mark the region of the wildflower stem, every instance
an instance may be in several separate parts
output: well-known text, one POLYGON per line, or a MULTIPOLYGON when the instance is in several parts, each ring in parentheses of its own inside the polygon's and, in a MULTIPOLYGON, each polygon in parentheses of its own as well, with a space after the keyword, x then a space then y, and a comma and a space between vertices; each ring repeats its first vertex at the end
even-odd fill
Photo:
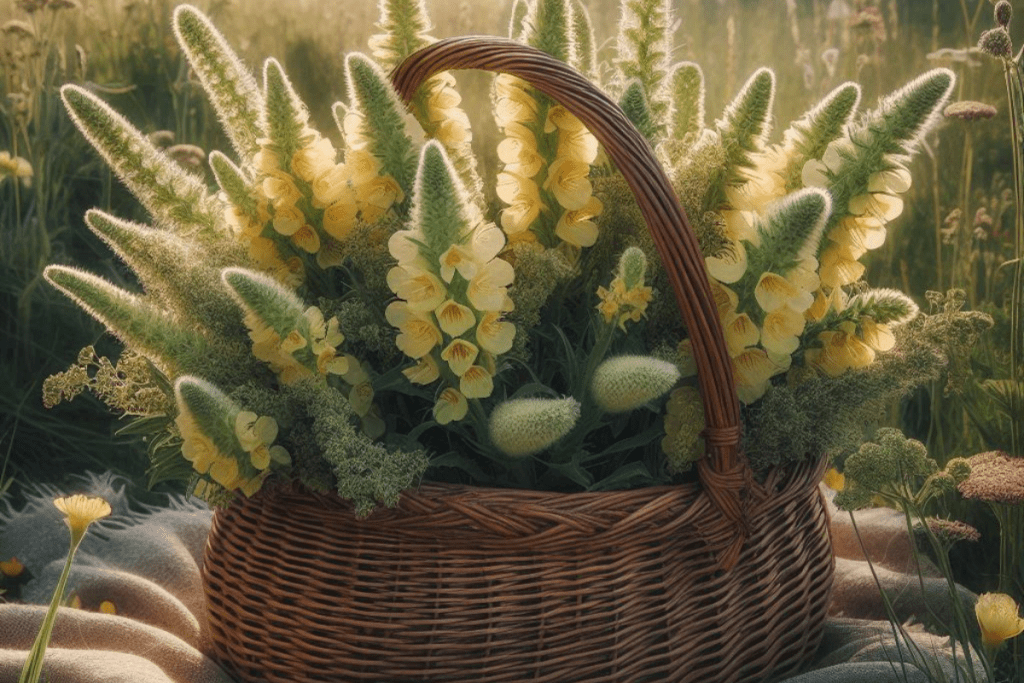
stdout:
POLYGON ((63 570, 55 590, 48 610, 21 674, 18 683, 36 683, 40 680, 45 652, 50 640, 58 609, 61 604, 75 553, 83 537, 81 534, 76 538, 72 532, 72 543, 63 570))

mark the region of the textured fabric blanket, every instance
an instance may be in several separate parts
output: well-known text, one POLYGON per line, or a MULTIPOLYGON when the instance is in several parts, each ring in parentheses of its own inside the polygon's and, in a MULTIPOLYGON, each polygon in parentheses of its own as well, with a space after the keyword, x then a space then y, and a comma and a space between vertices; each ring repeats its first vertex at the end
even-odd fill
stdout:
MULTIPOLYGON (((173 498, 158 508, 134 506, 124 484, 111 476, 89 477, 78 491, 103 496, 112 504, 113 514, 92 527, 79 550, 68 585, 73 606, 60 608, 43 674, 52 683, 228 683, 232 680, 206 653, 210 652, 199 566, 212 515, 204 504, 173 498)), ((911 645, 931 663, 952 674, 949 641, 930 635, 918 626, 909 627, 911 643, 896 637, 885 616, 876 582, 846 514, 832 508, 832 533, 837 556, 836 584, 824 642, 815 663, 789 683, 875 683, 928 681, 908 654, 911 645)), ((9 504, 0 505, 0 562, 16 557, 33 578, 23 587, 23 604, 0 604, 0 683, 16 683, 58 579, 68 548, 68 532, 51 500, 64 493, 42 486, 23 508, 15 510, 9 504)), ((891 511, 872 510, 858 513, 858 527, 868 556, 902 620, 922 624, 948 622, 951 611, 945 580, 925 566, 926 580, 919 581, 903 517, 891 511)), ((971 605, 976 597, 961 588, 961 597, 971 605)))

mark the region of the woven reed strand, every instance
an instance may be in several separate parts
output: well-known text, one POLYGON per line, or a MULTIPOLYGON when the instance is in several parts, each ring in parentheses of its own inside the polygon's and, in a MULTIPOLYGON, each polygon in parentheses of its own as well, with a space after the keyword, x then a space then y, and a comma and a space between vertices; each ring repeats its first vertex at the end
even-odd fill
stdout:
POLYGON ((734 571, 721 572, 696 527, 717 515, 697 485, 592 494, 564 494, 432 485, 405 494, 397 508, 378 511, 365 520, 355 520, 350 507, 335 496, 319 496, 297 488, 271 489, 216 513, 204 567, 213 640, 220 659, 241 681, 410 681, 631 683, 652 680, 697 683, 754 682, 793 674, 818 647, 831 583, 832 559, 825 512, 816 485, 823 469, 809 464, 767 482, 772 493, 748 520, 751 532, 734 571))
POLYGON ((705 409, 707 460, 699 469, 706 491, 735 535, 720 552, 719 560, 726 570, 737 561, 745 532, 743 495, 755 485, 744 460, 739 457, 740 419, 730 359, 697 239, 668 179, 647 142, 615 103, 573 68, 539 50, 507 39, 479 36, 444 39, 411 55, 392 73, 392 82, 400 97, 408 104, 423 81, 437 72, 450 69, 478 69, 511 74, 521 78, 567 108, 593 133, 630 186, 658 249, 691 338, 705 409))

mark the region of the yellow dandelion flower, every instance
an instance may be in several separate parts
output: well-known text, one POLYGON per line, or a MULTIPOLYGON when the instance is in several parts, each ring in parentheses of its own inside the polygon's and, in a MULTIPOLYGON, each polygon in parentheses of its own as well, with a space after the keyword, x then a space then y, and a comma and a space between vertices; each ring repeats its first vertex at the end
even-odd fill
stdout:
POLYGON ((94 522, 110 515, 112 511, 111 507, 107 501, 99 497, 78 494, 54 499, 54 506, 63 514, 65 522, 71 531, 72 543, 77 545, 90 525, 94 522))

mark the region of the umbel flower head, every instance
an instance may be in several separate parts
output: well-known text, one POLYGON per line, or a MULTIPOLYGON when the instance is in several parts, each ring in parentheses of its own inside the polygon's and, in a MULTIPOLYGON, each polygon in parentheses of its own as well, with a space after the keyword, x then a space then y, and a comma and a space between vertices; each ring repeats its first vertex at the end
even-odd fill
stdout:
POLYGON ((1001 593, 987 593, 980 595, 975 606, 975 612, 982 634, 982 641, 986 648, 993 649, 1000 647, 1007 640, 1017 636, 1024 632, 1024 619, 1020 618, 1016 601, 1011 596, 1001 593))
POLYGON ((92 523, 111 514, 111 508, 108 502, 102 498, 80 494, 58 498, 54 500, 55 507, 63 514, 65 522, 70 529, 73 545, 77 545, 92 523))

